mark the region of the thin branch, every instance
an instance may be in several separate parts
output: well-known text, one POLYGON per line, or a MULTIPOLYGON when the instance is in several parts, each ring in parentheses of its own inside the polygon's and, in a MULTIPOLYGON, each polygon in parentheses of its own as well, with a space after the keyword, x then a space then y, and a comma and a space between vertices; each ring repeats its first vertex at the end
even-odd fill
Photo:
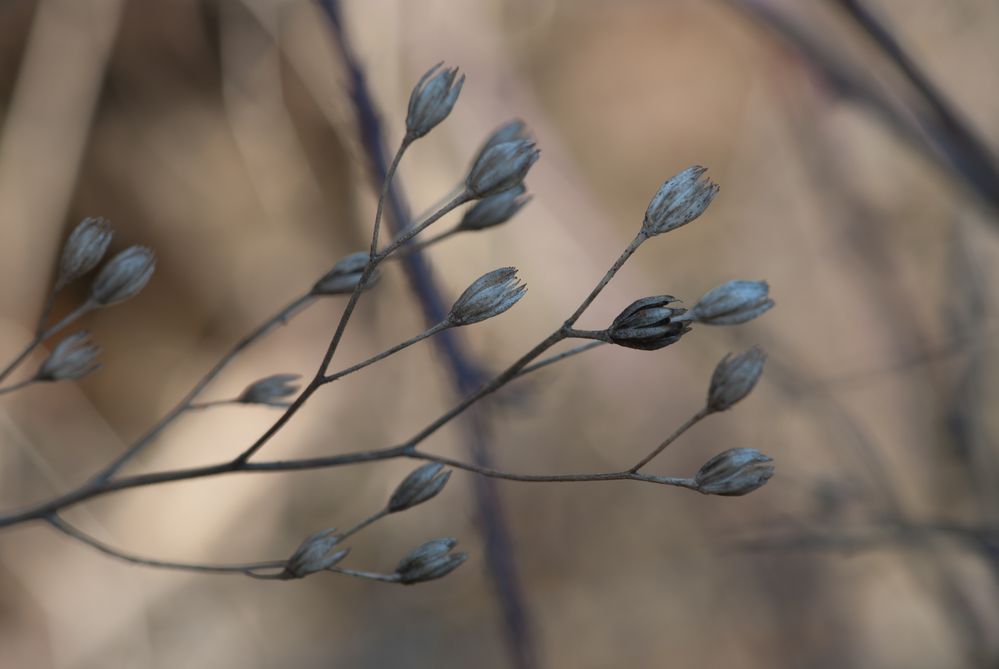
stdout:
POLYGON ((238 574, 260 579, 281 579, 281 572, 286 566, 287 560, 268 561, 240 564, 209 564, 169 561, 147 558, 116 549, 85 533, 56 515, 51 513, 44 518, 51 526, 68 536, 114 558, 138 565, 168 570, 218 574, 238 574), (280 570, 275 573, 256 573, 262 570, 280 570))
POLYGON ((65 317, 47 330, 37 332, 30 343, 0 372, 0 382, 4 379, 26 359, 39 345, 65 328, 96 307, 96 304, 88 299, 65 317))
POLYGON ((593 341, 566 350, 560 353, 552 355, 537 362, 526 366, 517 373, 516 378, 526 375, 532 372, 565 359, 590 350, 603 345, 607 342, 601 341, 593 341))
POLYGON ((400 576, 394 573, 390 574, 386 574, 357 570, 335 566, 327 568, 327 571, 356 577, 369 580, 395 583, 400 581, 400 576))
POLYGON ((38 379, 34 377, 30 378, 6 387, 0 388, 0 395, 16 391, 27 386, 32 384, 38 381, 38 379))
POLYGON ((355 365, 330 375, 324 376, 321 381, 324 384, 331 383, 343 377, 358 371, 426 339, 450 327, 449 323, 441 322, 415 336, 355 365))
POLYGON ((679 427, 649 454, 630 469, 631 472, 637 472, 650 462, 688 430, 713 412, 706 407, 704 407, 696 413, 679 427))

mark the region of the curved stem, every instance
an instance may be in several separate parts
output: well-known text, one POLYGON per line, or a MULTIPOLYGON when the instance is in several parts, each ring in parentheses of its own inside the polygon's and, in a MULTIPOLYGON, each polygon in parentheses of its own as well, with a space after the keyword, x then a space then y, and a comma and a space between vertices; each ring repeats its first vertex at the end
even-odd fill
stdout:
POLYGON ((629 244, 587 297, 583 301, 577 309, 565 322, 565 328, 571 328, 579 318, 596 298, 625 263, 634 253, 644 241, 648 238, 644 231, 640 231, 636 236, 629 244))
POLYGON ((169 561, 147 558, 116 549, 78 529, 55 514, 50 514, 44 518, 51 526, 68 536, 114 558, 138 565, 163 569, 201 573, 226 574, 238 574, 261 579, 277 579, 286 565, 286 560, 269 561, 240 564, 209 564, 169 561), (262 570, 280 570, 272 574, 258 572, 262 570))
POLYGON ((570 357, 590 350, 607 343, 603 341, 593 341, 566 350, 560 353, 552 355, 537 362, 526 366, 517 373, 516 378, 526 375, 532 372, 570 357))
POLYGON ((396 574, 385 574, 352 569, 334 566, 327 569, 327 571, 348 575, 364 579, 395 583, 400 581, 400 577, 396 574))
POLYGON ((0 395, 12 392, 18 390, 34 383, 39 379, 33 377, 0 389, 0 395))

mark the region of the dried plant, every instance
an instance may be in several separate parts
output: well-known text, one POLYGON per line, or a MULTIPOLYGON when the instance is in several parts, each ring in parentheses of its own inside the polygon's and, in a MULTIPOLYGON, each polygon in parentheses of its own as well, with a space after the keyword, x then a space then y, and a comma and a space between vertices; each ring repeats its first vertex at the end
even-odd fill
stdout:
MULTIPOLYGON (((575 310, 525 354, 402 443, 381 448, 301 459, 263 460, 257 455, 320 389, 448 329, 473 325, 500 315, 515 307, 527 291, 513 266, 491 270, 470 284, 441 321, 363 362, 338 371, 332 363, 355 308, 389 261, 462 232, 492 228, 512 218, 529 201, 523 181, 540 154, 522 121, 514 121, 494 131, 484 143, 455 194, 440 208, 382 244, 381 224, 387 196, 396 171, 408 148, 447 118, 458 99, 465 77, 436 65, 417 82, 410 98, 404 136, 389 166, 377 205, 369 249, 343 257, 307 291, 278 309, 274 315, 242 339, 203 376, 181 401, 120 455, 74 490, 28 507, 0 513, 0 528, 38 521, 117 559, 157 568, 221 574, 240 574, 259 579, 288 580, 326 572, 407 585, 438 579, 456 570, 467 558, 452 538, 433 539, 414 549, 389 571, 349 566, 349 540, 380 519, 430 501, 443 491, 454 468, 491 478, 528 482, 587 482, 621 480, 684 488, 710 495, 742 496, 764 485, 774 472, 770 457, 752 449, 732 448, 712 457, 693 477, 645 474, 643 468, 703 418, 728 409, 750 393, 762 373, 765 356, 757 347, 718 362, 703 407, 634 465, 613 471, 578 474, 525 474, 499 470, 425 451, 427 439, 475 404, 528 373, 606 344, 647 351, 662 349, 691 334, 695 325, 736 325, 755 318, 774 306, 764 281, 731 281, 709 291, 687 311, 669 294, 640 298, 629 306, 604 330, 578 330, 575 323, 642 244, 699 218, 719 191, 705 175, 705 168, 693 166, 668 179, 654 195, 634 237, 575 310), (227 565, 164 561, 125 553, 93 538, 66 521, 60 513, 78 503, 122 490, 227 474, 322 469, 399 458, 422 463, 400 482, 383 506, 345 530, 323 529, 309 536, 285 559, 227 565), (348 296, 336 329, 312 377, 299 388, 294 374, 277 374, 258 379, 232 399, 198 403, 202 391, 248 347, 319 299, 340 295, 348 296), (186 413, 226 404, 260 405, 282 409, 279 418, 235 458, 205 466, 122 475, 122 467, 151 446, 161 431, 186 413), (457 225, 434 236, 423 234, 439 220, 464 205, 471 205, 457 225), (565 340, 591 340, 554 354, 551 349, 565 340)), ((134 245, 112 258, 96 273, 84 303, 49 328, 47 306, 33 339, 0 374, 1 385, 32 352, 93 309, 115 305, 140 293, 154 272, 156 258, 150 249, 134 245)), ((88 218, 78 225, 66 241, 52 295, 96 269, 106 252, 113 232, 104 219, 88 218)), ((98 348, 79 331, 58 342, 35 375, 0 388, 2 394, 42 381, 75 380, 95 370, 98 348)))

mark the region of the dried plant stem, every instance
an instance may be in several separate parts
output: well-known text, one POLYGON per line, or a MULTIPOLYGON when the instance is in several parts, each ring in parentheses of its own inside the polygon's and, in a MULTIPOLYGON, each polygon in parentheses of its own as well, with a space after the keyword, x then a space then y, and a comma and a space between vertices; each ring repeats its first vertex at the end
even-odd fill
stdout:
POLYGON ((520 377, 542 368, 578 354, 585 352, 602 345, 607 342, 601 341, 593 341, 566 350, 560 353, 552 355, 537 362, 526 366, 517 373, 516 378, 520 377))
POLYGON ((411 253, 422 251, 430 246, 445 240, 462 231, 460 227, 457 225, 425 239, 414 241, 400 248, 398 253, 393 256, 394 259, 401 259, 411 253))
POLYGON ((629 472, 636 473, 642 468, 650 462, 688 430, 702 420, 713 413, 706 406, 696 413, 679 427, 655 449, 630 469, 629 472))
POLYGON ((428 338, 450 327, 449 323, 441 322, 413 337, 390 348, 366 360, 333 374, 322 377, 321 382, 324 384, 333 382, 343 377, 358 371, 415 344, 428 338))
POLYGON ((43 330, 39 326, 33 339, 0 373, 0 381, 4 380, 15 369, 42 343, 68 326, 90 311, 95 308, 95 304, 89 300, 87 300, 64 318, 47 330, 43 330))
POLYGON ((0 388, 0 395, 8 393, 13 392, 29 385, 36 382, 38 380, 35 378, 30 378, 6 387, 0 388))
POLYGON ((280 578, 280 571, 270 574, 257 573, 263 570, 283 570, 286 564, 285 560, 237 564, 224 564, 216 565, 158 560, 146 558, 115 549, 78 529, 55 514, 50 514, 44 518, 51 526, 70 537, 114 558, 138 565, 177 571, 219 574, 239 574, 255 578, 268 579, 280 578))
POLYGON ((602 291, 625 263, 648 237, 644 231, 640 231, 630 243, 596 286, 580 305, 577 309, 566 321, 564 327, 568 329, 572 327, 579 318, 602 291))
POLYGON ((309 292, 292 300, 259 326, 245 336, 208 371, 176 405, 168 412, 151 428, 125 451, 90 480, 87 485, 99 485, 110 479, 130 460, 142 451, 170 424, 191 407, 194 400, 238 355, 252 344, 265 336, 278 326, 286 324, 290 319, 312 304, 317 298, 309 292))
POLYGON ((385 574, 333 566, 327 569, 326 571, 352 576, 364 579, 371 580, 394 583, 400 580, 399 574, 385 574))

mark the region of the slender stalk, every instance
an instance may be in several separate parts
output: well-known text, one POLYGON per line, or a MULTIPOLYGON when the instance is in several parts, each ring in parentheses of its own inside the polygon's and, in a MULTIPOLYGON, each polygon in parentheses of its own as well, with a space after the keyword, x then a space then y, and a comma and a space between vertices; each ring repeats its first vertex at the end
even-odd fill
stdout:
POLYGON ((340 535, 340 541, 341 543, 352 535, 356 534, 372 524, 392 513, 387 508, 383 508, 357 524, 356 525, 340 535))
POLYGON ((394 583, 399 582, 400 578, 398 574, 385 574, 351 569, 334 566, 326 570, 336 573, 357 577, 363 579, 394 583))
POLYGON ((579 318, 602 291, 625 263, 634 253, 644 241, 648 238, 644 231, 640 231, 621 254, 597 285, 583 301, 574 313, 565 322, 565 328, 571 328, 579 318))
POLYGON ((13 392, 20 389, 32 384, 38 380, 33 377, 0 389, 0 395, 8 393, 13 392))
POLYGON ((537 370, 565 359, 590 350, 607 343, 603 341, 595 341, 574 347, 560 353, 550 356, 532 364, 528 365, 519 371, 515 378, 518 378, 537 370))
POLYGON ((701 409, 679 427, 650 453, 630 469, 629 471, 636 474, 640 469, 650 462, 688 430, 713 412, 706 407, 701 409))
POLYGON ((396 353, 436 334, 450 327, 448 323, 442 322, 435 325, 421 333, 382 352, 366 360, 340 371, 322 378, 322 383, 324 384, 333 382, 343 377, 358 371, 396 353))
POLYGON ((316 297, 309 292, 294 299, 245 336, 208 371, 176 405, 168 412, 151 428, 125 451, 102 470, 92 477, 87 485, 98 485, 110 479, 129 461, 141 452, 168 426, 189 408, 196 397, 245 349, 280 325, 284 325, 293 317, 313 303, 316 297))
POLYGON ((286 565, 286 560, 269 561, 240 564, 210 564, 168 561, 146 558, 116 549, 78 529, 55 514, 50 514, 44 518, 51 526, 70 537, 114 558, 138 565, 163 569, 201 573, 224 574, 238 574, 261 579, 280 579, 280 571, 273 574, 264 574, 256 573, 262 570, 283 570, 286 565))
POLYGON ((47 330, 43 331, 38 331, 32 340, 0 373, 0 381, 4 380, 17 367, 42 343, 96 307, 92 301, 87 300, 60 321, 47 330))
POLYGON ((430 246, 445 240, 453 236, 461 231, 460 226, 456 225, 426 239, 414 241, 400 248, 398 252, 392 256, 395 259, 401 259, 412 253, 422 251, 430 246))

